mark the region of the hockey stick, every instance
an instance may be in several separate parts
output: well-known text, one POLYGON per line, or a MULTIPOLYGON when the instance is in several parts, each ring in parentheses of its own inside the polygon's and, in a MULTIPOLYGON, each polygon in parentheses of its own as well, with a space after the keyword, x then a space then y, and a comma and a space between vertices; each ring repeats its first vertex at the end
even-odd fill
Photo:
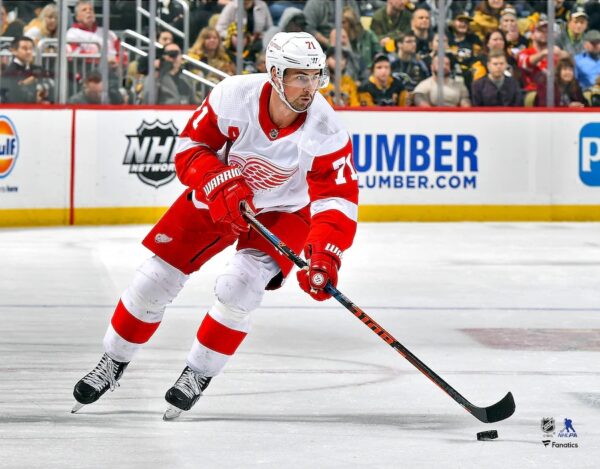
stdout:
MULTIPOLYGON (((332 285, 328 283, 325 288, 326 292, 330 294, 347 309, 387 343, 454 400, 481 422, 490 423, 507 419, 515 412, 515 401, 510 391, 499 402, 487 407, 476 407, 426 365, 369 316, 332 285)), ((244 217, 250 226, 254 229, 281 253, 301 269, 308 266, 308 264, 256 219, 248 206, 244 201, 242 207, 244 217)))

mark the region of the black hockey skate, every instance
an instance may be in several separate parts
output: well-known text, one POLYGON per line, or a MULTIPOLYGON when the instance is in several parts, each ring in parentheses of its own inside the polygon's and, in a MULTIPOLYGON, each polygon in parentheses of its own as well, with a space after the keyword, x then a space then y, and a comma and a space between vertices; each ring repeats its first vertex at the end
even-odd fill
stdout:
POLYGON ((116 362, 105 353, 96 367, 79 381, 77 383, 74 388, 73 394, 77 402, 71 412, 75 413, 85 405, 90 404, 96 401, 108 390, 113 390, 120 385, 118 382, 129 363, 116 362))
POLYGON ((163 416, 163 420, 172 420, 178 417, 184 411, 190 410, 201 396, 203 391, 206 389, 212 378, 204 376, 197 372, 186 366, 176 382, 167 392, 165 396, 166 401, 170 404, 163 416))

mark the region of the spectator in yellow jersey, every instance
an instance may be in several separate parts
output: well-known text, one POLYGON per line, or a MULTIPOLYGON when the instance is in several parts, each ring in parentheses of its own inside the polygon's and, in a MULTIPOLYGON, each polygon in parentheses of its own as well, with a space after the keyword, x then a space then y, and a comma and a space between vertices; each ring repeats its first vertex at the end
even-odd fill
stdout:
POLYGON ((356 83, 349 75, 344 73, 349 53, 347 50, 342 49, 341 54, 341 61, 340 68, 342 73, 340 81, 340 101, 336 102, 335 97, 335 69, 336 65, 335 52, 335 48, 329 47, 326 53, 326 63, 329 71, 330 77, 329 83, 327 87, 320 89, 320 92, 331 105, 346 106, 354 107, 359 106, 358 91, 356 83))
POLYGON ((477 6, 475 10, 471 27, 473 32, 479 36, 481 40, 484 40, 486 34, 491 31, 498 29, 500 18, 500 14, 505 5, 505 0, 482 0, 477 6))
POLYGON ((400 106, 405 93, 403 93, 404 89, 402 83, 391 75, 391 67, 389 57, 384 53, 379 53, 374 57, 372 67, 372 72, 367 82, 361 85, 359 89, 359 99, 361 106, 400 106))

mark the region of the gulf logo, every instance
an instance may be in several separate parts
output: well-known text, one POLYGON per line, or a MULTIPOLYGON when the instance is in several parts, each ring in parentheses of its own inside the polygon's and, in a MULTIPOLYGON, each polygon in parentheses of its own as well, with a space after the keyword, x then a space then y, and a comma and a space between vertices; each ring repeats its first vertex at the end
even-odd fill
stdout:
POLYGON ((14 167, 18 156, 19 148, 19 141, 15 126, 9 118, 5 116, 0 116, 0 179, 8 176, 14 167))

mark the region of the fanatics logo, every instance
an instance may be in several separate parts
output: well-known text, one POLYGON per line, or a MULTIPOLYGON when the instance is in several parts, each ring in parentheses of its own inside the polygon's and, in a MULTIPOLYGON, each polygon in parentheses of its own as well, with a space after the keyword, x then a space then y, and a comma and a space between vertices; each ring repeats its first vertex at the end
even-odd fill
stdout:
POLYGON ((240 170, 246 181, 254 193, 264 192, 273 190, 283 185, 298 171, 298 167, 289 168, 281 167, 258 156, 252 156, 244 157, 230 153, 228 161, 233 166, 237 166, 240 170))

